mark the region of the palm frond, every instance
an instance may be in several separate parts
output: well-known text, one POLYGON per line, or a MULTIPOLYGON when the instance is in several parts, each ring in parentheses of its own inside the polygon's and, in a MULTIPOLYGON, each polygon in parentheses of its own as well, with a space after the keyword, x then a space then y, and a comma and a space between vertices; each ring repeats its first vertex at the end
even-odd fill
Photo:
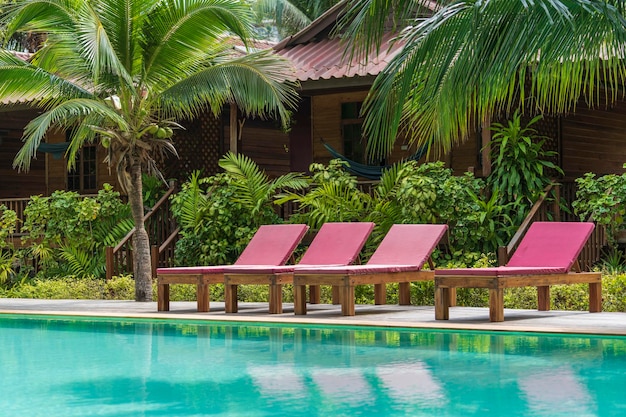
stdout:
POLYGON ((149 14, 143 27, 145 43, 143 49, 145 68, 145 79, 147 84, 151 85, 163 83, 165 79, 179 79, 179 63, 187 61, 194 57, 204 60, 206 52, 214 41, 228 32, 233 33, 247 43, 251 33, 251 26, 252 18, 250 9, 242 2, 234 2, 230 0, 190 0, 184 1, 166 0, 158 3, 156 8, 149 14))
POLYGON ((0 100, 20 102, 36 102, 42 105, 52 106, 61 100, 72 98, 84 98, 93 97, 90 92, 74 83, 30 64, 10 56, 9 52, 0 50, 0 77, 2 81, 0 85, 0 100))
POLYGON ((271 18, 279 29, 288 25, 297 31, 301 30, 311 23, 311 19, 293 3, 287 0, 259 0, 253 3, 258 15, 262 18, 266 17, 271 18))
POLYGON ((28 170, 32 159, 35 155, 37 149, 46 133, 53 127, 57 127, 63 129, 67 129, 71 127, 78 121, 92 114, 96 114, 111 121, 123 130, 128 130, 127 122, 111 108, 104 103, 99 101, 86 99, 72 99, 62 103, 32 120, 25 128, 23 140, 25 143, 16 156, 13 165, 18 168, 28 170))
POLYGON ((275 55, 270 51, 263 51, 217 64, 174 85, 162 93, 162 104, 166 115, 178 118, 191 114, 198 115, 209 106, 215 115, 219 114, 226 103, 236 103, 246 116, 258 115, 264 118, 278 116, 286 127, 290 119, 289 108, 295 108, 297 101, 297 94, 294 83, 289 81, 293 76, 293 70, 288 61, 275 55))
MULTIPOLYGON (((403 33, 401 39, 406 45, 377 78, 365 106, 366 116, 364 131, 378 153, 386 152, 400 129, 412 143, 423 144, 432 138, 438 151, 446 152, 459 141, 464 139, 477 125, 490 115, 510 112, 525 102, 540 112, 562 113, 571 110, 581 94, 593 105, 600 104, 600 91, 606 87, 608 102, 622 95, 626 72, 623 47, 626 42, 626 27, 623 14, 623 2, 598 0, 572 1, 550 0, 491 0, 485 1, 453 2, 440 8, 431 19, 416 20, 403 33), (530 88, 525 82, 529 78, 530 88)), ((365 24, 369 17, 365 12, 358 17, 366 35, 373 33, 365 24)), ((374 1, 364 1, 360 3, 371 7, 374 1)), ((404 0, 396 0, 393 5, 401 4, 404 0)))
POLYGON ((105 258, 104 250, 95 250, 95 248, 83 248, 72 245, 60 246, 60 257, 67 262, 66 266, 70 274, 77 276, 88 276, 103 277, 106 271, 105 268, 106 263, 104 262, 105 258))

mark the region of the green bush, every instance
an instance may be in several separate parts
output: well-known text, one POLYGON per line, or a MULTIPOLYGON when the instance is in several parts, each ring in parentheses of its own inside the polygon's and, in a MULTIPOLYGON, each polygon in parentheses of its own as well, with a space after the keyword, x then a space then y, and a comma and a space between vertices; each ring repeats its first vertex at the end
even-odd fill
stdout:
POLYGON ((271 180, 246 156, 229 154, 220 160, 220 166, 228 172, 202 179, 198 172, 193 173, 188 182, 182 185, 182 190, 172 198, 172 213, 181 228, 180 237, 175 248, 175 264, 180 265, 217 265, 233 263, 248 243, 258 227, 264 224, 274 224, 282 221, 274 209, 273 200, 281 189, 298 189, 306 186, 308 182, 300 174, 288 174, 271 180))
POLYGON ((591 215, 598 224, 605 226, 607 230, 607 238, 609 246, 613 249, 617 249, 617 244, 616 237, 619 232, 625 230, 626 226, 625 220, 626 212, 626 174, 619 175, 613 174, 604 175, 596 178, 596 175, 592 173, 587 173, 582 177, 576 179, 577 186, 576 199, 572 204, 575 212, 579 216, 582 221, 587 221, 591 215))
POLYGON ((56 191, 49 197, 33 196, 24 210, 25 219, 22 231, 29 234, 22 240, 26 248, 24 265, 33 264, 27 260, 32 258, 37 263, 40 277, 69 276, 80 276, 91 275, 97 277, 103 277, 105 273, 105 247, 115 245, 133 226, 129 207, 121 201, 120 196, 109 184, 105 184, 95 197, 81 197, 78 193, 69 191, 56 191))
POLYGON ((120 300, 134 299, 134 282, 130 276, 115 277, 109 281, 93 278, 83 278, 71 277, 48 279, 37 278, 19 283, 8 289, 0 289, 0 296, 7 298, 61 299, 97 299, 120 300))

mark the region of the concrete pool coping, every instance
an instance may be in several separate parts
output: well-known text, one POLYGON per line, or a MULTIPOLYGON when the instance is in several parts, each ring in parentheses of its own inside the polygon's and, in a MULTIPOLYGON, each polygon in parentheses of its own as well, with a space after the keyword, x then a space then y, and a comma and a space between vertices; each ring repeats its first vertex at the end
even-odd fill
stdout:
POLYGON ((348 317, 341 316, 340 306, 323 304, 317 305, 308 305, 308 313, 305 317, 293 315, 293 304, 284 303, 284 314, 272 315, 267 313, 268 303, 240 303, 238 314, 225 314, 223 302, 211 302, 211 312, 198 314, 195 302, 172 302, 170 312, 158 312, 156 302, 143 302, 111 300, 65 300, 9 299, 0 298, 0 314, 19 314, 132 318, 139 318, 233 322, 330 325, 462 330, 531 332, 610 335, 626 336, 626 313, 591 313, 583 311, 547 311, 505 309, 505 322, 489 323, 488 308, 454 307, 450 309, 450 321, 434 320, 434 306, 356 305, 356 316, 348 317))

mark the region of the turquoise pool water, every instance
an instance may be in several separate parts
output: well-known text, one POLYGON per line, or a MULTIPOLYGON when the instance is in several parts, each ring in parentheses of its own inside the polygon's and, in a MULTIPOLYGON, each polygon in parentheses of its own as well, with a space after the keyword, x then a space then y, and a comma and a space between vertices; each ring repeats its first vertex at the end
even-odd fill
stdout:
POLYGON ((554 335, 305 327, 286 327, 214 323, 43 318, 0 315, 0 416, 9 416, 463 416, 626 416, 626 339, 614 337, 560 336, 554 335))

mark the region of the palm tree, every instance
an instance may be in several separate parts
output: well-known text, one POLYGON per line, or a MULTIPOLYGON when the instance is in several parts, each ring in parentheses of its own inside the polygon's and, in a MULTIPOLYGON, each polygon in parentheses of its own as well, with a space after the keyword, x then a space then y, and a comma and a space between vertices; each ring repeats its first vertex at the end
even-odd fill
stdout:
POLYGON ((14 166, 26 170, 46 132, 55 129, 69 131, 68 168, 72 168, 82 144, 96 142, 108 149, 108 162, 116 167, 121 186, 127 191, 136 230, 133 238, 136 299, 144 302, 152 299, 149 241, 143 222, 142 173, 157 170, 155 159, 159 154, 176 152, 171 141, 172 130, 178 128, 177 120, 192 118, 208 110, 217 115, 227 102, 236 103, 245 114, 279 118, 286 123, 289 109, 295 104, 296 93, 293 85, 283 82, 291 71, 288 65, 268 52, 262 52, 231 60, 221 40, 229 32, 248 43, 252 27, 252 13, 248 6, 233 0, 18 0, 3 19, 7 22, 8 36, 18 31, 34 31, 48 34, 45 45, 27 64, 6 53, 0 53, 0 98, 32 100, 45 111, 26 126, 23 138, 24 144, 15 159, 14 166))
POLYGON ((406 45, 376 79, 364 108, 366 113, 364 128, 372 151, 381 156, 391 151, 397 134, 401 133, 413 143, 432 143, 438 152, 445 152, 462 140, 480 123, 493 115, 511 112, 523 104, 538 112, 559 113, 571 111, 582 94, 592 105, 600 104, 601 90, 605 89, 608 101, 615 100, 622 93, 626 79, 626 2, 619 0, 445 0, 435 2, 424 0, 352 0, 341 23, 346 29, 346 38, 355 40, 353 55, 378 46, 383 33, 391 21, 396 23, 396 30, 401 30, 398 40, 406 45), (420 4, 431 8, 431 18, 415 18, 416 7, 420 4))
POLYGON ((303 29, 311 23, 311 21, 319 17, 326 11, 339 2, 339 0, 256 0, 253 3, 257 15, 257 19, 262 23, 268 21, 272 22, 280 38, 293 34, 303 29))

